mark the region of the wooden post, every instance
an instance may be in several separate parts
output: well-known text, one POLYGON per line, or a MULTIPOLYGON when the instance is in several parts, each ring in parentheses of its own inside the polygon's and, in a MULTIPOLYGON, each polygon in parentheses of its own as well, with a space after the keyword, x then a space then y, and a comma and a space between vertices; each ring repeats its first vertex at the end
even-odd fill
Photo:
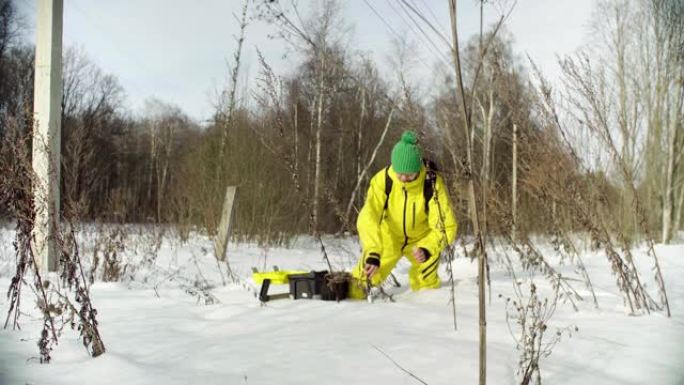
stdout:
POLYGON ((234 204, 237 190, 236 186, 228 186, 226 191, 220 224, 215 240, 215 254, 218 261, 225 261, 226 259, 228 243, 229 242, 234 214, 234 204))

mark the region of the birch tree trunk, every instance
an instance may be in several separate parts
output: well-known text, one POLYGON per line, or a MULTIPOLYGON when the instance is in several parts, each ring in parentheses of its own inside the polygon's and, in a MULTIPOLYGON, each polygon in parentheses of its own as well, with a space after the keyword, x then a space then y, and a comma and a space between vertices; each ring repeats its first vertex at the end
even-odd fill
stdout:
POLYGON ((355 198, 357 194, 361 184, 368 170, 373 163, 379 149, 383 144, 391 122, 394 111, 394 109, 392 109, 389 114, 387 122, 382 134, 368 162, 364 168, 361 172, 357 177, 357 180, 351 196, 347 205, 344 218, 346 223, 349 224, 349 219, 355 198))
POLYGON ((674 173, 675 165, 675 145, 677 137, 676 125, 669 127, 668 134, 667 157, 665 175, 664 197, 663 202, 662 225, 662 243, 669 243, 672 236, 672 230, 674 198, 674 187, 675 177, 674 173))
POLYGON ((356 161, 356 174, 358 179, 361 174, 362 166, 362 151, 363 129, 363 122, 365 117, 366 111, 366 106, 365 99, 366 97, 365 88, 361 87, 361 112, 357 128, 357 132, 356 153, 357 154, 356 161))
POLYGON ((156 122, 151 121, 149 124, 149 133, 150 137, 149 150, 149 154, 148 181, 147 199, 148 205, 152 198, 152 193, 153 183, 155 179, 154 176, 157 152, 157 141, 156 122))
POLYGON ((299 152, 298 129, 298 105, 295 101, 293 108, 294 112, 294 119, 293 123, 294 131, 294 136, 293 140, 294 144, 294 155, 293 164, 294 172, 298 174, 298 170, 299 162, 298 164, 299 152))
POLYGON ((512 223, 511 238, 515 241, 517 236, 516 232, 517 216, 517 125, 513 124, 512 151, 512 196, 511 200, 512 214, 512 223))
POLYGON ((312 209, 312 230, 313 234, 317 234, 319 229, 319 204, 320 190, 321 168, 321 149, 323 120, 324 100, 323 70, 325 62, 324 53, 320 53, 320 60, 319 77, 317 90, 318 94, 317 103, 317 116, 316 125, 315 148, 315 161, 314 184, 314 191, 312 209))
POLYGON ((339 120, 339 128, 338 143, 337 147, 338 149, 335 175, 334 180, 334 184, 335 188, 340 188, 339 183, 340 176, 342 172, 342 168, 344 153, 344 123, 342 118, 340 115, 339 120))
POLYGON ((678 232, 681 228, 681 224, 682 212, 684 204, 684 185, 680 185, 679 190, 677 207, 676 208, 676 212, 674 221, 673 232, 678 232))
POLYGON ((681 24, 684 20, 684 6, 680 5, 676 6, 670 5, 680 13, 666 23, 667 37, 667 53, 665 58, 666 72, 667 95, 665 99, 667 107, 663 122, 666 128, 668 142, 665 175, 662 221, 662 243, 669 243, 678 227, 680 209, 675 201, 676 197, 676 192, 682 181, 677 174, 681 170, 682 154, 684 150, 682 126, 684 99, 684 54, 684 28, 681 24))
POLYGON ((313 194, 313 179, 312 175, 315 167, 314 161, 315 141, 315 129, 317 100, 315 97, 310 102, 309 109, 310 113, 307 155, 305 167, 306 167, 306 193, 307 202, 311 202, 313 194))
MULTIPOLYGON (((356 150, 357 156, 357 166, 356 170, 357 180, 361 177, 363 157, 363 132, 364 128, 363 124, 366 112, 365 99, 365 88, 362 88, 361 107, 361 114, 359 120, 357 135, 357 146, 356 150)), ((363 204, 361 195, 356 196, 357 205, 360 206, 363 204)), ((360 181, 363 183, 363 180, 360 181)), ((348 215, 346 218, 348 219, 348 215)))
POLYGON ((490 186, 490 172, 491 167, 490 163, 492 135, 492 124, 494 112, 493 87, 491 84, 487 94, 489 104, 486 110, 480 101, 479 104, 483 121, 483 135, 482 144, 483 148, 481 174, 482 215, 481 230, 484 237, 486 237, 487 231, 487 205, 488 193, 490 186))
POLYGON ((161 174, 159 178, 157 194, 157 222, 161 222, 162 203, 166 188, 167 178, 170 160, 172 155, 173 145, 173 139, 176 133, 176 122, 168 122, 166 129, 166 136, 164 139, 164 155, 161 174))

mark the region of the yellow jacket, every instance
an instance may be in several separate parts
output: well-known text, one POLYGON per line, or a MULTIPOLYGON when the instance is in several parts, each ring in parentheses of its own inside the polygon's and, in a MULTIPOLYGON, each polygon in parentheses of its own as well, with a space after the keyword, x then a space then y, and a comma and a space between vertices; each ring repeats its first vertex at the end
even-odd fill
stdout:
POLYGON ((442 177, 437 175, 433 196, 429 203, 429 213, 425 209, 425 200, 423 192, 426 170, 423 165, 417 178, 413 181, 406 183, 401 182, 391 166, 387 172, 392 181, 392 186, 387 203, 389 207, 383 212, 386 198, 385 191, 386 172, 384 168, 374 175, 370 183, 365 203, 358 217, 357 227, 363 250, 363 260, 371 253, 379 254, 382 260, 383 243, 382 245, 383 234, 391 238, 393 244, 401 246, 401 252, 406 255, 410 255, 411 250, 403 250, 407 245, 412 244, 425 249, 433 256, 438 256, 441 251, 454 240, 457 232, 457 223, 452 211, 445 183, 442 177))

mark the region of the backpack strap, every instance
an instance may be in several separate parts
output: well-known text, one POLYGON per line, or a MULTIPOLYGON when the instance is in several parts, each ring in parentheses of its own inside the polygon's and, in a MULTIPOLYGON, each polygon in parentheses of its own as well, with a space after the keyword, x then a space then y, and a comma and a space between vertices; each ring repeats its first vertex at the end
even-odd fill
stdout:
MULTIPOLYGON (((424 160, 426 171, 425 181, 423 187, 423 193, 425 204, 425 212, 429 215, 429 201, 433 198, 437 176, 436 168, 433 162, 429 160, 424 160)), ((393 182, 388 172, 389 170, 389 166, 385 168, 385 192, 386 196, 383 209, 383 213, 388 209, 388 202, 391 190, 392 190, 393 182)))
POLYGON ((424 164, 426 169, 426 173, 425 180, 423 188, 423 192, 425 203, 425 212, 429 215, 429 203, 433 196, 437 177, 436 168, 433 162, 429 160, 425 159, 424 164))
POLYGON ((388 172, 389 170, 389 166, 385 168, 385 191, 386 197, 383 209, 383 214, 388 207, 388 201, 390 193, 392 188, 393 182, 388 172))

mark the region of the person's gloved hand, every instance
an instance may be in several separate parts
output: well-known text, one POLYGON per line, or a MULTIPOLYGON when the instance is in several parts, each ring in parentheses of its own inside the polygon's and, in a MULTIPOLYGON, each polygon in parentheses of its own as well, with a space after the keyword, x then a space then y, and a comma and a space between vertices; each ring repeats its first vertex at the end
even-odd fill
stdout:
POLYGON ((365 262, 364 271, 367 277, 370 278, 376 273, 379 268, 380 264, 380 257, 378 254, 374 253, 370 253, 366 259, 365 262))
POLYGON ((431 255, 426 249, 418 247, 414 247, 413 250, 413 255, 417 262, 419 263, 423 263, 427 261, 430 257, 431 255))

